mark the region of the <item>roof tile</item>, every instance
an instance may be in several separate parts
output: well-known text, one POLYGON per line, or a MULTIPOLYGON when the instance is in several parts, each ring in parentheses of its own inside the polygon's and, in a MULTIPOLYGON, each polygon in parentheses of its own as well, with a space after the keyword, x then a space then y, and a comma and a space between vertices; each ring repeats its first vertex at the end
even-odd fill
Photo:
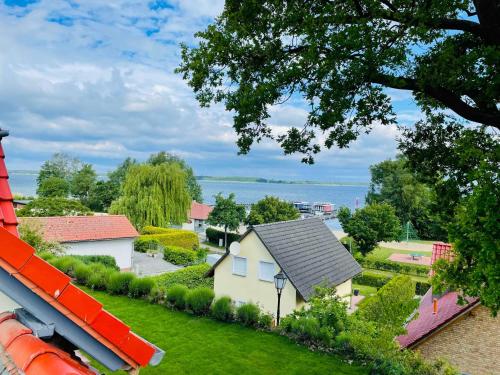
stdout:
POLYGON ((58 298, 63 291, 70 282, 70 277, 65 274, 42 259, 35 255, 33 255, 20 270, 20 273, 34 283, 48 294, 54 298, 58 298))
POLYGON ((71 311, 77 316, 89 324, 93 322, 102 309, 102 304, 78 288, 71 284, 66 287, 57 300, 71 311))
POLYGON ((126 217, 122 215, 98 215, 94 216, 71 216, 20 218, 20 222, 28 224, 33 223, 40 226, 44 239, 48 241, 67 242, 71 242, 90 241, 137 237, 139 234, 126 217))
POLYGON ((28 260, 34 253, 34 249, 27 244, 21 241, 14 235, 10 233, 5 230, 0 230, 0 243, 2 244, 0 247, 0 258, 4 260, 16 269, 19 270, 28 260))
POLYGON ((130 328, 117 318, 112 315, 105 310, 101 310, 101 311, 90 325, 93 328, 112 343, 120 347, 125 340, 127 336, 130 331, 130 328))

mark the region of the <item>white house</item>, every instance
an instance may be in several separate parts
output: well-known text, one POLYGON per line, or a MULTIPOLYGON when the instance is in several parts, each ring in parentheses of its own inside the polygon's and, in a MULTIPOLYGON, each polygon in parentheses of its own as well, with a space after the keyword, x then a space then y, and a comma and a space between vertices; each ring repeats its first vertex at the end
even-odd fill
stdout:
POLYGON ((193 201, 192 202, 191 207, 188 213, 188 222, 182 225, 182 229, 191 230, 197 232, 204 232, 206 228, 206 222, 210 213, 214 209, 211 206, 193 201))
POLYGON ((132 267, 133 245, 135 239, 139 234, 126 217, 122 215, 103 215, 101 216, 72 216, 50 217, 19 218, 20 223, 32 226, 39 228, 43 236, 46 241, 56 241, 64 245, 66 254, 73 255, 108 255, 114 257, 120 270, 130 270, 132 267))
POLYGON ((307 304, 314 293, 315 286, 325 284, 336 287, 336 294, 349 303, 352 286, 352 278, 361 272, 361 267, 320 218, 305 219, 252 226, 240 239, 240 248, 238 254, 225 254, 211 269, 206 276, 214 276, 214 289, 216 296, 229 296, 238 304, 249 302, 257 303, 264 311, 274 314, 277 310, 277 293, 274 282, 274 276, 281 271, 287 276, 287 282, 281 296, 281 316, 286 315, 307 304))

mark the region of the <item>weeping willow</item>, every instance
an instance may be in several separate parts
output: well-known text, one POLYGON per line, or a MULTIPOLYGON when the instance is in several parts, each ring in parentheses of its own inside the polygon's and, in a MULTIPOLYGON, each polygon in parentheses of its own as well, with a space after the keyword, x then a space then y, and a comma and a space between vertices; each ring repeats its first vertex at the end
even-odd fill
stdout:
POLYGON ((124 182, 121 197, 110 206, 110 213, 126 215, 136 228, 141 228, 146 225, 164 227, 171 224, 181 224, 187 220, 187 213, 190 207, 191 199, 186 187, 186 174, 176 163, 155 165, 143 164, 130 167, 124 182))

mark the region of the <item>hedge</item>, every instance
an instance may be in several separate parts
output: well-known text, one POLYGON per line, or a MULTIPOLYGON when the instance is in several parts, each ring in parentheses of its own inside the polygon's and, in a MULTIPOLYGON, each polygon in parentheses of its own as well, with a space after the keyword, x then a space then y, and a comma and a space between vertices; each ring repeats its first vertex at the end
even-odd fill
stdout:
POLYGON ((205 275, 211 267, 207 263, 191 266, 172 272, 153 277, 157 286, 169 289, 172 285, 179 284, 184 285, 191 289, 201 286, 213 288, 213 278, 206 278, 205 275))
POLYGON ((183 265, 183 266, 191 264, 195 262, 197 258, 197 254, 195 251, 175 246, 168 246, 164 248, 164 254, 163 258, 167 261, 176 265, 183 265))
POLYGON ((144 235, 140 236, 138 240, 141 242, 147 241, 156 240, 163 246, 175 246, 182 247, 188 249, 195 249, 199 247, 199 242, 198 235, 194 232, 183 230, 172 229, 171 232, 162 234, 152 234, 144 235))
POLYGON ((136 252, 145 253, 149 251, 151 249, 156 249, 160 243, 158 239, 154 238, 151 236, 142 236, 137 238, 134 242, 134 249, 136 252))
POLYGON ((141 234, 145 235, 154 234, 162 234, 174 232, 179 230, 180 229, 171 228, 167 228, 151 226, 144 226, 141 231, 141 234))
MULTIPOLYGON (((353 283, 363 285, 375 287, 380 288, 386 284, 391 280, 393 276, 383 275, 368 271, 364 271, 363 273, 353 278, 353 283)), ((427 292, 430 287, 430 283, 421 281, 417 281, 416 286, 415 295, 423 295, 427 292)))
POLYGON ((431 267, 420 265, 406 264, 392 261, 388 260, 373 260, 364 257, 360 257, 356 260, 365 268, 384 270, 399 273, 418 276, 427 276, 431 267))
MULTIPOLYGON (((213 228, 207 228, 206 231, 206 236, 208 241, 216 245, 219 245, 219 239, 222 239, 224 241, 225 236, 223 231, 218 230, 213 228)), ((228 245, 229 245, 233 242, 239 241, 241 235, 240 235, 236 233, 229 232, 227 233, 228 245)))
POLYGON ((96 263, 100 263, 107 267, 114 268, 115 270, 119 270, 119 267, 117 265, 116 260, 113 256, 105 255, 71 255, 71 257, 81 260, 84 264, 96 263))

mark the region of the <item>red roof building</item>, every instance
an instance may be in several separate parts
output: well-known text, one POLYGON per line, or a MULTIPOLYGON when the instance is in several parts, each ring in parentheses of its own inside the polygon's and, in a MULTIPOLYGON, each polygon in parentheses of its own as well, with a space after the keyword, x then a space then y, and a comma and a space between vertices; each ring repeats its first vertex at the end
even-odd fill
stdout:
POLYGON ((19 218, 20 224, 34 225, 39 227, 46 241, 56 241, 61 243, 91 241, 108 240, 124 238, 134 238, 140 236, 125 215, 98 215, 96 216, 68 216, 19 218))
POLYGON ((33 248, 19 239, 16 227, 17 221, 12 204, 12 200, 1 142, 2 137, 8 136, 8 132, 0 130, 0 292, 14 301, 23 308, 13 314, 9 313, 0 316, 0 365, 9 370, 11 374, 20 373, 43 375, 64 374, 90 374, 94 372, 76 359, 73 350, 81 349, 112 371, 123 369, 129 370, 159 363, 164 355, 163 351, 131 332, 130 327, 103 309, 102 304, 72 284, 69 277, 37 256, 33 248), (32 334, 36 327, 41 327, 45 334, 32 334), (20 316, 24 317, 22 323, 20 316))
POLYGON ((192 220, 198 220, 203 221, 207 220, 210 213, 214 209, 211 206, 196 202, 197 201, 192 201, 191 208, 188 217, 192 220))

